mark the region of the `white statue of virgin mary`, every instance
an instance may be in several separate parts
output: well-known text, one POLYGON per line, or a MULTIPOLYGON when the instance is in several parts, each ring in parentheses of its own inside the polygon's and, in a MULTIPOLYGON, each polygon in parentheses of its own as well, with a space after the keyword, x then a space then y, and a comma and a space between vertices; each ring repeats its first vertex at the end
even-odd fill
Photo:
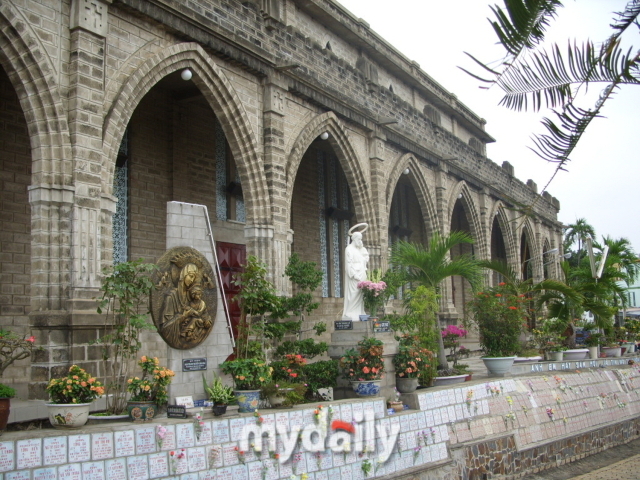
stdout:
POLYGON ((367 249, 363 246, 362 235, 368 228, 368 224, 361 223, 356 225, 349 230, 351 241, 345 250, 344 300, 343 319, 358 321, 360 315, 365 315, 363 294, 362 290, 357 287, 358 283, 367 279, 367 266, 369 259, 369 255, 367 249), (364 227, 360 230, 354 232, 355 228, 364 227))

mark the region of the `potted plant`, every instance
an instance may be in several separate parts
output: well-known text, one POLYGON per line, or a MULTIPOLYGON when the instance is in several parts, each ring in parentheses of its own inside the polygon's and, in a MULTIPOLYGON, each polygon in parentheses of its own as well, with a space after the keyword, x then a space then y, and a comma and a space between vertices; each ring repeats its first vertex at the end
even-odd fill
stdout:
POLYGON ((233 378, 234 386, 234 393, 239 406, 239 413, 254 412, 258 407, 260 396, 260 389, 269 382, 271 376, 269 368, 263 360, 252 358, 242 358, 223 362, 220 367, 225 374, 229 374, 233 378))
POLYGON ((587 347, 589 351, 589 355, 591 359, 597 359, 599 356, 599 351, 598 353, 600 343, 602 339, 602 334, 595 332, 590 332, 589 336, 587 336, 584 342, 587 347))
POLYGON ((78 428, 86 424, 91 404, 96 399, 102 396, 105 392, 103 385, 94 377, 90 375, 83 369, 73 364, 69 369, 68 375, 64 377, 51 379, 46 389, 51 399, 47 405, 49 413, 49 419, 52 425, 57 428, 78 428))
POLYGON ((272 381, 264 385, 261 389, 263 397, 267 398, 272 407, 290 407, 303 402, 306 394, 307 388, 304 384, 284 381, 275 383, 277 382, 272 381))
POLYGON ((127 404, 127 412, 130 418, 135 421, 151 421, 155 416, 159 407, 165 405, 168 400, 167 388, 175 374, 173 371, 165 367, 160 367, 158 357, 152 357, 142 356, 138 364, 142 370, 142 377, 132 377, 127 380, 127 391, 131 394, 127 404))
POLYGON ((153 286, 150 275, 157 267, 153 264, 145 263, 141 260, 123 262, 113 267, 112 271, 105 271, 101 289, 103 293, 97 308, 97 312, 104 315, 104 334, 95 342, 101 347, 105 376, 106 412, 112 415, 126 414, 127 398, 127 380, 132 364, 142 345, 139 337, 142 330, 155 330, 155 326, 148 319, 149 292, 153 286))
POLYGON ((385 293, 387 285, 383 280, 379 270, 373 270, 370 274, 368 279, 357 283, 357 288, 362 290, 365 310, 369 312, 369 319, 378 318, 378 309, 383 306, 387 297, 385 293))
POLYGON ((235 400, 235 396, 232 387, 224 385, 220 377, 214 374, 214 377, 211 383, 207 383, 205 376, 202 375, 204 390, 208 397, 213 402, 212 411, 215 417, 226 413, 227 406, 235 400))
MULTIPOLYGON (((35 347, 35 336, 22 336, 10 331, 0 329, 0 379, 3 375, 5 370, 16 361, 28 358, 31 356, 32 351, 41 349, 41 347, 35 347)), ((14 397, 16 393, 14 389, 4 384, 0 383, 0 433, 6 429, 10 412, 10 398, 14 397)))
POLYGON ((605 337, 605 345, 601 347, 601 352, 607 357, 621 357, 622 353, 622 349, 614 334, 613 338, 612 336, 605 337))
POLYGON ((395 338, 399 341, 398 352, 392 359, 396 375, 395 381, 397 390, 401 393, 410 393, 416 390, 422 373, 426 371, 430 366, 433 357, 433 353, 425 348, 421 347, 419 338, 414 335, 405 335, 395 338))
POLYGON ((383 351, 383 342, 373 337, 366 337, 357 344, 358 349, 348 349, 340 360, 340 365, 343 371, 344 378, 350 381, 353 389, 356 395, 364 397, 379 395, 381 380, 383 378, 384 366, 382 357, 383 351))
POLYGON ((479 293, 468 303, 469 311, 480 335, 480 345, 486 354, 482 358, 489 373, 498 376, 502 376, 509 371, 520 348, 520 343, 519 339, 522 327, 525 321, 525 303, 527 299, 524 295, 516 295, 506 288, 506 283, 500 283, 499 285, 479 293))

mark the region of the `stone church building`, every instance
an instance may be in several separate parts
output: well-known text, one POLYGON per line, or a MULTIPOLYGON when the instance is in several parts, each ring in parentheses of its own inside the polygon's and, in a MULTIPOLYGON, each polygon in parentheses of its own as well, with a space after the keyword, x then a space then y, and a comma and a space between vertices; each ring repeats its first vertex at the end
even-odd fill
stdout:
MULTIPOLYGON (((206 205, 227 295, 233 295, 230 279, 250 254, 267 263, 279 293, 291 290, 282 275, 291 252, 318 264, 325 274, 317 293, 321 305, 311 318, 331 323, 342 315, 343 257, 349 227, 363 221, 370 225, 363 239, 370 254, 369 268, 386 268, 390 245, 399 239, 425 243, 433 232, 468 231, 476 241, 464 250, 483 259, 503 259, 538 279, 555 274, 556 265, 542 253, 561 247, 561 224, 556 220, 560 202, 548 194, 538 195, 535 183, 518 181, 509 162, 498 165, 486 157, 486 144, 494 141, 485 129, 485 121, 351 13, 332 0, 7 0, 0 2, 0 327, 35 336, 43 350, 7 370, 2 382, 17 385, 21 398, 43 398, 46 381, 76 363, 100 375, 99 348, 91 344, 100 334, 105 319, 96 313, 103 269, 123 260, 141 258, 154 264, 171 245, 207 245, 206 231, 198 238, 171 205, 206 205), (522 216, 514 207, 532 205, 532 215, 522 216)), ((212 368, 230 352, 226 322, 219 309, 213 333, 193 356, 206 356, 212 368)), ((443 285, 442 318, 459 319, 471 289, 456 277, 443 285)), ((144 333, 145 351, 171 365, 176 358, 157 333, 144 333)), ((194 225, 203 221, 196 211, 194 225)))

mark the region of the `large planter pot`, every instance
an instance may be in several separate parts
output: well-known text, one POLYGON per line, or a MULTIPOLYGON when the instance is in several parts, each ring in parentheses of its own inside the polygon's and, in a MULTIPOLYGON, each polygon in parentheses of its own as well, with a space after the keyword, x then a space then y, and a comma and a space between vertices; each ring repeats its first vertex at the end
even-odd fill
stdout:
POLYGON ((373 380, 371 381, 350 381, 352 387, 357 396, 362 397, 371 397, 379 395, 381 384, 381 380, 373 380))
POLYGON ((563 358, 568 361, 571 360, 581 360, 586 359, 589 354, 589 350, 586 348, 582 349, 570 349, 563 352, 564 353, 563 358))
POLYGON ((631 342, 627 342, 622 344, 623 347, 626 347, 626 353, 634 353, 636 349, 635 346, 635 344, 631 342))
POLYGON ((247 413, 254 412, 258 409, 260 398, 260 390, 234 390, 234 394, 236 398, 239 407, 238 412, 241 413, 247 413))
POLYGON ((434 377, 434 386, 440 386, 454 384, 466 382, 467 374, 462 375, 458 375, 438 377, 434 377))
POLYGON ((227 409, 227 405, 213 405, 212 408, 212 412, 214 416, 220 416, 225 414, 227 409))
POLYGON ((79 428, 87 424, 91 403, 75 404, 60 404, 46 403, 48 410, 50 423, 53 427, 61 429, 70 429, 79 428))
POLYGON ((621 347, 601 347, 601 351, 607 356, 605 357, 620 357, 621 355, 621 347))
POLYGON ((553 352, 549 352, 549 360, 552 361, 563 361, 564 353, 563 351, 551 351, 553 352))
POLYGON ((515 355, 511 357, 481 357, 490 375, 497 376, 503 376, 510 371, 515 359, 515 355))
POLYGON ((270 405, 275 408, 280 407, 285 403, 286 399, 286 393, 292 391, 294 388, 288 388, 286 389, 281 389, 279 394, 275 394, 277 393, 267 395, 270 405))
POLYGON ((411 393, 415 391, 418 386, 419 378, 415 378, 395 377, 397 390, 401 393, 411 393))
POLYGON ((514 359, 514 363, 521 363, 534 362, 538 362, 542 360, 542 356, 534 356, 532 357, 517 357, 514 359))
POLYGON ((589 358, 591 359, 595 359, 599 358, 599 347, 597 346, 590 346, 592 347, 588 347, 589 353, 589 358))
POLYGON ((156 416, 158 408, 156 403, 152 401, 127 401, 127 410, 129 417, 132 421, 137 422, 152 421, 155 416, 156 416))
POLYGON ((129 420, 130 418, 128 414, 121 415, 89 415, 87 425, 104 425, 129 420))
POLYGON ((10 398, 6 397, 2 397, 0 400, 0 434, 6 429, 10 412, 10 398))

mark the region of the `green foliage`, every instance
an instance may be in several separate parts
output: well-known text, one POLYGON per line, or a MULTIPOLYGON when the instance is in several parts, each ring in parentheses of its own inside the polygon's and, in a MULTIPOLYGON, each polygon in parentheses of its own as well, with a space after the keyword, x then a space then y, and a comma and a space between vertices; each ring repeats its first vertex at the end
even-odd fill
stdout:
POLYGON ((15 397, 16 393, 15 389, 4 384, 0 383, 0 398, 11 398, 15 397))
POLYGON ((512 293, 505 283, 501 283, 500 285, 479 293, 467 304, 472 317, 472 321, 477 325, 480 336, 480 344, 488 357, 502 357, 516 355, 520 348, 519 337, 525 321, 525 306, 526 298, 522 295, 516 295, 512 293))
POLYGON ((281 357, 289 353, 301 355, 308 359, 311 359, 326 352, 328 350, 328 346, 326 342, 316 342, 311 338, 303 340, 291 341, 286 341, 279 345, 275 352, 276 356, 281 357))
POLYGON ((311 262, 301 261, 297 253, 293 253, 290 258, 286 268, 285 273, 293 284, 295 293, 290 297, 279 297, 278 302, 278 306, 272 312, 272 318, 286 318, 291 315, 300 316, 302 321, 304 314, 308 315, 320 306, 318 302, 313 302, 312 294, 322 282, 323 273, 317 266, 315 262, 311 262))
POLYGON ((143 330, 155 330, 155 326, 149 321, 149 295, 153 286, 150 276, 157 268, 154 264, 147 264, 140 259, 121 263, 106 271, 101 288, 103 294, 98 304, 97 313, 105 315, 105 333, 95 343, 101 346, 104 369, 106 373, 106 410, 113 414, 120 414, 126 407, 126 383, 131 361, 136 357, 142 345, 139 337, 143 330))
POLYGON ((236 390, 255 390, 259 389, 270 380, 271 377, 269 369, 265 362, 251 358, 246 359, 236 359, 223 362, 220 367, 223 372, 232 376, 236 390))
POLYGON ((337 380, 339 373, 339 365, 337 360, 326 360, 324 361, 319 361, 305 365, 302 370, 308 388, 307 395, 307 400, 315 401, 323 399, 319 391, 321 388, 333 388, 337 387, 337 380))
POLYGON ((592 347, 600 345, 604 340, 602 334, 594 332, 590 332, 589 336, 585 339, 585 342, 584 342, 587 347, 592 347))
POLYGON ((235 398, 232 387, 224 385, 220 377, 216 376, 214 371, 213 380, 208 384, 203 372, 202 378, 204 390, 210 400, 216 405, 227 405, 233 402, 235 398))

